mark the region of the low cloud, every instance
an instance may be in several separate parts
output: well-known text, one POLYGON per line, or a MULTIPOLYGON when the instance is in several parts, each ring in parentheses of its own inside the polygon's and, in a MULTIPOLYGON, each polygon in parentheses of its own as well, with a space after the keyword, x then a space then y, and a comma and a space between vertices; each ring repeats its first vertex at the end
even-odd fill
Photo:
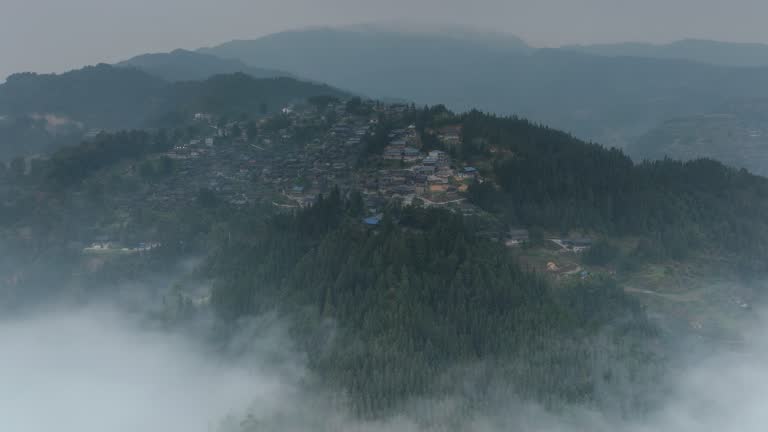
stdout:
POLYGON ((531 404, 506 400, 496 401, 481 412, 467 408, 459 398, 414 401, 399 415, 376 421, 361 421, 348 413, 343 400, 331 398, 321 389, 313 388, 311 376, 304 366, 303 356, 293 349, 285 323, 269 315, 243 324, 238 337, 221 344, 209 322, 192 332, 170 330, 147 320, 140 313, 130 314, 109 306, 80 306, 45 310, 19 317, 0 319, 0 430, 11 432, 110 432, 161 431, 165 432, 320 431, 415 432, 456 427, 460 430, 558 432, 720 432, 725 431, 762 432, 768 428, 768 414, 764 402, 768 397, 768 319, 762 315, 743 336, 749 345, 724 347, 716 353, 691 357, 673 379, 661 409, 639 419, 627 420, 611 413, 601 413, 579 408, 553 413, 531 404))
POLYGON ((253 405, 268 409, 291 392, 295 379, 285 374, 287 368, 280 368, 280 374, 271 372, 255 358, 232 360, 224 359, 190 337, 151 326, 139 319, 109 307, 83 307, 42 312, 24 318, 0 321, 0 430, 11 432, 129 432, 144 431, 185 432, 212 431, 226 416, 243 416, 253 405))

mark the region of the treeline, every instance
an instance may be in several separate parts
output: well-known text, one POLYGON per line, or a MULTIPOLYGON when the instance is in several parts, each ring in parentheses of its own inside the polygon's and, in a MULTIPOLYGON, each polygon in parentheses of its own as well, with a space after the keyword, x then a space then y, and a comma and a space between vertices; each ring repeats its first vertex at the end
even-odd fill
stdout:
POLYGON ((173 84, 168 91, 170 104, 174 109, 189 114, 197 112, 207 112, 230 116, 242 113, 258 113, 264 115, 277 112, 291 102, 302 101, 312 97, 316 101, 321 97, 345 98, 349 95, 342 91, 329 86, 282 77, 257 79, 243 73, 236 73, 225 75, 217 75, 203 81, 192 81, 173 84))
POLYGON ((0 85, 0 113, 13 117, 22 117, 27 115, 52 113, 65 119, 83 123, 89 127, 110 128, 133 128, 142 126, 145 120, 163 112, 164 102, 159 102, 165 95, 169 84, 161 79, 132 68, 121 68, 102 64, 60 74, 42 74, 26 73, 11 75, 6 82, 0 85))
POLYGON ((707 249, 744 255, 746 267, 755 270, 768 270, 765 263, 768 241, 768 223, 763 216, 768 210, 768 180, 741 170, 732 169, 712 160, 679 161, 665 160, 635 164, 620 151, 580 141, 567 134, 515 118, 500 118, 473 111, 461 117, 464 134, 461 154, 469 160, 480 158, 493 161, 487 174, 495 181, 471 186, 469 196, 473 202, 490 211, 504 214, 508 223, 536 226, 558 231, 587 230, 613 235, 640 235, 647 239, 643 246, 643 254, 659 259, 683 258, 692 250, 707 249))
MULTIPOLYGON (((466 366, 475 372, 478 387, 464 396, 478 404, 502 393, 507 397, 534 400, 552 406, 568 402, 599 405, 610 401, 608 388, 651 379, 658 365, 647 350, 657 336, 640 307, 607 279, 562 290, 551 288, 541 276, 522 270, 503 246, 478 238, 459 216, 440 210, 394 207, 374 229, 361 224, 358 198, 343 199, 337 191, 298 214, 276 216, 264 222, 244 220, 230 227, 231 231, 207 263, 207 272, 216 279, 212 302, 220 314, 230 320, 275 310, 293 318, 295 335, 307 352, 310 366, 324 382, 346 393, 360 416, 375 416, 394 409, 412 397, 438 397, 461 394, 464 390, 454 384, 466 377, 457 372, 466 366), (619 373, 612 369, 620 364, 629 368, 619 373)), ((639 399, 635 395, 619 402, 636 409, 639 399)))
POLYGON ((230 116, 244 113, 264 115, 278 112, 288 104, 318 96, 346 98, 351 95, 330 86, 283 77, 258 79, 243 73, 216 75, 204 80, 169 83, 162 79, 137 69, 100 64, 56 75, 27 73, 12 75, 0 87, 0 116, 15 118, 51 113, 65 120, 83 124, 89 128, 123 129, 159 126, 174 127, 187 121, 193 113, 204 112, 230 116))
POLYGON ((87 141, 77 146, 63 148, 55 153, 49 162, 46 181, 52 186, 67 186, 79 183, 97 171, 126 159, 137 159, 152 153, 157 153, 169 150, 173 142, 171 138, 164 131, 152 134, 144 131, 126 131, 110 134, 101 134, 92 141, 87 141))

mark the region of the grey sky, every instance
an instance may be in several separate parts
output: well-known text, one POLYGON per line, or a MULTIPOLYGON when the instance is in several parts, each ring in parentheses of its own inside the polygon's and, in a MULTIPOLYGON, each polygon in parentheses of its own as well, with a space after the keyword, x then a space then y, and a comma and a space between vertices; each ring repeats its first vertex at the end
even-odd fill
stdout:
POLYGON ((29 70, 43 72, 68 70, 86 64, 117 61, 140 53, 210 45, 236 38, 252 38, 281 30, 308 26, 354 24, 363 22, 406 20, 412 22, 454 24, 513 33, 536 45, 637 40, 660 42, 689 37, 736 41, 768 42, 768 30, 764 22, 768 13, 768 2, 762 0, 524 0, 298 0, 0 0, 0 79, 13 72, 29 70))

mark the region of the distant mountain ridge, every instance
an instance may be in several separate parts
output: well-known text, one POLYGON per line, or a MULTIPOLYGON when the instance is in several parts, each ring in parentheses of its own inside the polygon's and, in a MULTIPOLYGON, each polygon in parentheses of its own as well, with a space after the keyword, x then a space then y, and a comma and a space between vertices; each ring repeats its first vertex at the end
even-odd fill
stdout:
POLYGON ((345 92, 325 85, 301 81, 285 77, 258 79, 244 73, 214 75, 206 80, 171 83, 137 69, 117 67, 101 64, 61 74, 41 75, 30 73, 12 75, 0 88, 0 116, 17 117, 27 115, 53 114, 82 123, 87 126, 111 129, 141 127, 158 115, 191 106, 199 110, 237 110, 240 103, 257 104, 266 104, 272 113, 291 101, 319 95, 348 96, 345 92))
POLYGON ((536 50, 521 38, 512 34, 503 32, 482 30, 458 25, 440 25, 420 23, 396 22, 375 22, 364 24, 350 25, 336 28, 322 27, 313 30, 339 30, 373 34, 399 34, 412 37, 430 38, 434 39, 439 38, 449 39, 459 42, 479 42, 486 46, 495 46, 505 49, 512 49, 522 52, 530 52, 536 50))
MULTIPOLYGON (((457 111, 476 109, 502 115, 519 115, 605 145, 626 148, 633 154, 654 155, 656 147, 650 143, 648 152, 640 152, 637 146, 673 119, 691 119, 719 111, 728 101, 768 98, 768 66, 735 67, 708 63, 760 63, 762 55, 748 53, 768 51, 768 44, 736 44, 691 40, 660 46, 645 44, 607 45, 565 49, 534 49, 515 36, 455 29, 406 28, 395 30, 388 26, 366 25, 343 28, 320 28, 281 32, 253 40, 239 40, 195 51, 182 50, 138 56, 112 66, 100 65, 58 75, 16 74, 0 87, 0 116, 56 113, 85 126, 111 129, 145 126, 149 120, 167 115, 171 107, 200 107, 205 100, 220 109, 226 109, 225 100, 238 101, 229 108, 252 107, 259 97, 249 100, 224 84, 220 91, 208 92, 219 79, 201 87, 199 82, 225 73, 271 78, 288 75, 330 85, 311 84, 297 93, 318 91, 342 94, 337 88, 378 99, 403 101, 429 105, 444 104, 457 111), (729 59, 712 53, 733 50, 729 59), (701 61, 706 53, 710 61, 701 61)), ((255 84, 239 75, 229 79, 249 89, 244 95, 260 93, 255 84)), ((287 90, 299 81, 274 81, 287 90)), ((697 155, 695 146, 687 149, 685 154, 697 155)))
POLYGON ((566 45, 561 49, 605 56, 623 56, 685 60, 724 66, 745 67, 753 67, 768 66, 768 44, 752 43, 736 43, 697 39, 687 39, 665 44, 657 44, 630 42, 626 43, 581 45, 566 45))
POLYGON ((123 67, 133 67, 171 82, 182 81, 197 81, 207 79, 214 75, 238 73, 243 73, 258 78, 290 77, 292 75, 281 71, 250 66, 238 60, 220 58, 216 56, 178 49, 168 53, 155 53, 140 55, 118 63, 114 66, 123 67))
POLYGON ((711 65, 682 60, 601 56, 559 49, 533 50, 513 38, 506 44, 495 38, 450 36, 442 33, 399 33, 394 31, 325 28, 277 33, 250 41, 238 40, 198 51, 224 58, 238 59, 248 64, 265 65, 372 97, 411 100, 419 104, 445 104, 453 109, 461 111, 475 108, 504 115, 516 114, 569 131, 583 138, 623 147, 660 123, 671 118, 706 113, 733 97, 768 96, 768 68, 737 68, 711 65))
POLYGON ((636 160, 670 158, 682 160, 690 160, 702 157, 712 158, 737 168, 744 168, 759 175, 768 176, 768 99, 744 99, 731 102, 710 113, 673 119, 665 122, 650 131, 627 148, 627 152, 636 160))
POLYGON ((126 127, 138 127, 149 112, 154 112, 159 106, 159 99, 169 84, 164 80, 135 69, 117 68, 104 64, 100 64, 60 74, 45 74, 23 73, 10 76, 4 84, 0 85, 0 115, 16 116, 32 114, 53 114, 69 117, 81 122, 103 128, 126 127))
POLYGON ((0 86, 0 159, 5 159, 37 149, 43 149, 60 141, 55 133, 46 131, 45 121, 52 124, 72 125, 70 133, 84 132, 90 129, 103 129, 114 130, 165 126, 191 116, 195 112, 202 111, 227 115, 236 115, 242 112, 275 112, 292 102, 322 95, 346 97, 350 94, 329 86, 283 77, 258 79, 244 73, 217 75, 203 81, 188 81, 172 83, 138 69, 99 64, 57 75, 26 73, 13 75, 0 86))

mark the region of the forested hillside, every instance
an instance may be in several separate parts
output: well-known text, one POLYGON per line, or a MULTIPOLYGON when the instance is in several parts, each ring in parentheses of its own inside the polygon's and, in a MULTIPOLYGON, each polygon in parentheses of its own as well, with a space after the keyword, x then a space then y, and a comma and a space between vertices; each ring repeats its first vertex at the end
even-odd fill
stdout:
POLYGON ((222 316, 233 319, 277 310, 297 321, 294 333, 308 353, 310 365, 330 387, 346 391, 359 415, 370 417, 393 411, 411 398, 462 395, 481 405, 496 397, 521 398, 555 407, 568 403, 603 406, 614 403, 626 409, 645 408, 647 394, 632 394, 619 401, 611 399, 619 387, 656 379, 662 364, 650 348, 658 336, 639 305, 608 279, 556 289, 539 276, 522 270, 502 245, 479 239, 460 217, 441 210, 393 209, 379 229, 366 228, 355 222, 361 213, 358 196, 344 201, 337 190, 308 210, 262 222, 244 221, 210 258, 206 271, 217 279, 212 301, 222 316), (460 369, 481 365, 476 387, 469 392, 454 383, 466 379, 460 369), (626 369, 611 369, 619 361, 626 369), (335 323, 335 330, 323 323, 335 323))
POLYGON ((578 228, 617 235, 644 235, 648 240, 638 254, 665 258, 683 258, 690 250, 703 249, 743 255, 745 267, 765 270, 764 258, 768 252, 768 227, 761 216, 768 210, 768 180, 746 172, 727 167, 716 161, 702 159, 686 162, 667 160, 635 164, 621 151, 583 142, 564 133, 514 118, 499 118, 475 112, 463 117, 464 139, 462 150, 469 158, 486 157, 493 161, 489 169, 497 183, 476 184, 469 191, 471 199, 491 212, 502 212, 511 223, 542 226, 567 232, 578 228))
POLYGON ((275 78, 255 79, 243 72, 227 75, 218 75, 204 81, 191 81, 174 84, 170 89, 170 99, 176 110, 186 111, 187 113, 204 112, 226 115, 235 115, 243 113, 256 113, 267 114, 277 112, 290 102, 303 101, 310 97, 316 96, 349 97, 347 93, 326 85, 299 81, 292 78, 275 78))
POLYGON ((84 123, 92 127, 109 128, 128 128, 140 126, 146 119, 161 110, 167 84, 164 80, 134 69, 116 68, 102 64, 57 75, 53 74, 45 75, 26 73, 12 75, 4 84, 0 85, 0 115, 6 115, 15 117, 32 114, 53 114, 84 123))
POLYGON ((181 81, 197 81, 207 79, 215 75, 239 73, 244 73, 255 78, 271 78, 288 76, 288 74, 280 71, 249 66, 239 60, 222 59, 215 56, 184 50, 175 50, 169 53, 157 53, 140 55, 116 64, 117 67, 135 68, 172 82, 181 81))
MULTIPOLYGON (((238 74, 208 81, 217 90, 207 94, 194 84, 185 84, 191 101, 205 102, 185 109, 219 109, 218 94, 259 120, 220 121, 217 117, 170 131, 106 133, 78 146, 61 150, 26 173, 18 163, 0 173, 5 182, 0 233, 24 258, 6 270, 18 296, 39 295, 40 281, 58 280, 45 295, 53 297, 65 286, 100 292, 106 281, 126 283, 191 257, 202 258, 202 265, 173 287, 173 294, 163 299, 167 323, 211 312, 221 320, 221 344, 239 324, 269 312, 285 319, 312 372, 308 383, 331 391, 335 400, 349 402, 358 416, 376 418, 396 411, 411 400, 460 396, 471 410, 496 400, 521 399, 556 409, 572 404, 599 409, 609 406, 631 414, 650 409, 655 391, 663 391, 669 327, 650 320, 646 304, 626 292, 620 278, 645 265, 683 262, 705 253, 725 269, 735 262, 744 277, 765 277, 768 197, 768 180, 705 159, 688 162, 666 161, 636 164, 620 151, 584 142, 565 133, 513 117, 499 117, 475 111, 458 115, 441 106, 421 108, 354 99, 316 98, 290 112, 259 117, 260 107, 235 89, 270 97, 257 83, 290 84, 291 80, 260 81, 238 74), (417 191, 406 183, 409 167, 405 160, 384 160, 382 156, 400 136, 421 147, 416 153, 442 151, 440 172, 451 171, 452 199, 463 206, 437 209, 441 195, 423 191, 406 205, 401 193, 388 195, 377 179, 403 178, 398 190, 417 191), (545 249, 546 235, 566 239, 579 234, 597 239, 589 252, 552 252, 581 265, 571 275, 555 274, 531 265, 524 255, 545 249), (527 245, 507 247, 505 237, 513 226, 531 232, 527 245), (613 240, 632 236, 631 251, 611 249, 613 240), (46 268, 40 258, 60 255, 59 265, 46 268), (464 175, 471 166, 478 172, 469 179, 464 175), (621 258, 624 265, 606 265, 621 258)), ((421 164, 440 161, 424 155, 421 164)))
POLYGON ((768 229, 761 216, 767 209, 768 181, 747 171, 731 168, 711 159, 697 159, 685 162, 668 159, 659 161, 635 163, 621 151, 582 141, 568 134, 518 118, 499 117, 475 111, 457 116, 439 106, 415 113, 413 119, 425 145, 445 151, 465 165, 479 167, 484 179, 470 186, 467 195, 471 202, 498 216, 510 226, 536 227, 565 236, 575 232, 614 237, 630 236, 643 238, 633 257, 654 260, 681 259, 705 251, 737 257, 743 270, 764 271, 765 246, 768 229), (446 125, 462 125, 462 139, 458 145, 442 143, 434 133, 446 125))
POLYGON ((79 124, 56 118, 47 118, 43 116, 23 116, 11 118, 0 118, 0 161, 9 160, 18 156, 44 153, 64 145, 76 145, 82 137, 83 132, 79 124))
POLYGON ((192 81, 170 84, 163 80, 136 69, 115 67, 104 64, 58 75, 19 74, 10 77, 6 83, 0 85, 0 114, 15 116, 34 114, 53 114, 78 121, 90 127, 121 129, 143 126, 162 115, 183 108, 206 110, 216 113, 226 109, 254 110, 264 103, 272 113, 293 100, 322 95, 341 96, 343 92, 324 85, 303 82, 288 78, 275 78, 257 79, 243 73, 228 75, 218 75, 203 81, 192 81), (248 105, 242 106, 247 99, 248 105))
POLYGON ((175 127, 189 120, 194 113, 237 115, 248 112, 261 116, 279 111, 288 104, 314 96, 347 96, 344 92, 325 85, 299 81, 291 78, 269 78, 257 79, 243 73, 214 76, 203 81, 191 81, 172 83, 134 68, 116 67, 103 64, 57 75, 19 74, 10 77, 6 83, 0 85, 0 159, 32 154, 36 150, 47 150, 62 142, 71 143, 92 129, 118 130, 138 128, 175 127), (63 129, 77 137, 68 136, 62 139, 63 129))

